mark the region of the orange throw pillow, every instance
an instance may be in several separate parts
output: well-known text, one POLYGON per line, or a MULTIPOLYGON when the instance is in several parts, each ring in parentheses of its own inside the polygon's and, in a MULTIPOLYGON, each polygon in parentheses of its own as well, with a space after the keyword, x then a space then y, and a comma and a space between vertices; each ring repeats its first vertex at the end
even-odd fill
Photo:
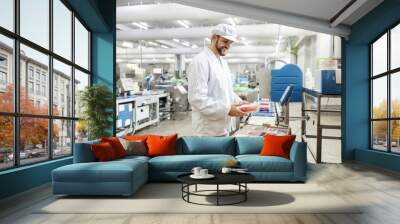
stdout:
POLYGON ((126 155, 126 151, 121 143, 118 138, 114 137, 103 137, 101 140, 101 142, 109 142, 112 147, 114 151, 117 158, 125 157, 126 155))
POLYGON ((176 153, 176 146, 177 134, 170 136, 164 136, 150 135, 147 137, 147 141, 146 141, 148 149, 148 156, 152 157, 156 156, 167 155, 175 155, 176 153))
POLYGON ((265 156, 278 156, 283 157, 287 159, 289 159, 290 155, 290 150, 293 143, 295 141, 296 135, 275 136, 273 135, 265 135, 264 138, 264 142, 263 147, 260 153, 260 155, 265 156))
POLYGON ((117 157, 114 150, 113 149, 111 144, 107 142, 103 142, 98 144, 93 144, 91 145, 91 149, 97 161, 103 162, 104 161, 109 161, 117 158, 117 157))

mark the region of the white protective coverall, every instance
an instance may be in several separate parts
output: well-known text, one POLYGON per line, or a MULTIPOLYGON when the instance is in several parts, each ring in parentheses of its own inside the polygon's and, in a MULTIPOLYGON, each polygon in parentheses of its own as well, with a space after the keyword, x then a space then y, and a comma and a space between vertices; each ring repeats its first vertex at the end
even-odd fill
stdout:
POLYGON ((192 107, 192 123, 194 134, 201 136, 221 136, 228 135, 231 123, 231 118, 228 114, 230 110, 231 104, 238 104, 242 100, 233 91, 233 84, 230 71, 228 65, 224 59, 220 56, 215 55, 213 51, 207 47, 205 49, 193 58, 188 70, 188 100, 192 107))

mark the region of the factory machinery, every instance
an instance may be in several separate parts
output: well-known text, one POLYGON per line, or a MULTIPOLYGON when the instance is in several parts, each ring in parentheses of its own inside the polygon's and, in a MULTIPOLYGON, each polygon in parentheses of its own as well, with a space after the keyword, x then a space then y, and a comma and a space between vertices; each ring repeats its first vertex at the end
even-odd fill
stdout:
POLYGON ((132 134, 139 130, 152 125, 156 125, 161 121, 167 119, 175 119, 177 114, 183 112, 187 113, 189 106, 187 92, 187 85, 185 80, 167 80, 164 75, 162 79, 158 76, 151 78, 148 77, 141 82, 135 81, 131 78, 123 78, 118 81, 118 88, 119 96, 116 101, 117 111, 117 136, 122 136, 128 134, 132 134))

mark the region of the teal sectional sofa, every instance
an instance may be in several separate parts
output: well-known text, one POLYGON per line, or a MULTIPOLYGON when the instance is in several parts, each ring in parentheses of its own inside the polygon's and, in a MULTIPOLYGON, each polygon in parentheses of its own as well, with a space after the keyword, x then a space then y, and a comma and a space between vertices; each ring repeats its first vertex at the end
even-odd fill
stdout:
POLYGON ((148 182, 176 181, 176 177, 181 174, 190 172, 193 167, 199 166, 208 169, 212 172, 219 172, 228 160, 236 160, 241 167, 246 169, 256 177, 256 181, 263 182, 304 182, 306 178, 307 161, 305 143, 295 142, 292 146, 289 159, 273 156, 259 156, 263 143, 263 137, 192 137, 186 136, 178 139, 176 145, 177 155, 152 157, 142 156, 128 156, 121 159, 105 162, 96 162, 90 146, 98 141, 79 143, 75 144, 74 163, 52 170, 52 185, 54 194, 81 195, 132 195, 143 185, 148 182))

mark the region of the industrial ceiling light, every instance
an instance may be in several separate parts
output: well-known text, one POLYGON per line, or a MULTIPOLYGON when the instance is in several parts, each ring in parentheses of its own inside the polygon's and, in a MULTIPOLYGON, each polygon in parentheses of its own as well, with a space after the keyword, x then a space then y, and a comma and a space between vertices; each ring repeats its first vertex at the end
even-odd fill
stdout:
POLYGON ((187 47, 190 47, 192 45, 190 43, 185 41, 181 41, 181 44, 187 47))
POLYGON ((175 38, 171 40, 175 41, 174 42, 180 43, 180 40, 175 38))
POLYGON ((160 45, 162 46, 160 47, 165 49, 169 48, 169 47, 165 45, 160 45))
POLYGON ((234 26, 236 26, 236 24, 234 18, 231 18, 231 17, 227 19, 230 24, 234 26))
POLYGON ((179 20, 176 22, 185 28, 190 28, 189 22, 185 20, 179 20))
POLYGON ((147 23, 143 22, 139 22, 139 24, 145 27, 149 28, 150 27, 147 23))
POLYGON ((128 48, 133 48, 134 46, 132 42, 124 41, 123 40, 122 45, 123 47, 128 48))
POLYGON ((137 22, 134 22, 131 24, 141 29, 148 30, 148 27, 141 24, 137 22))
POLYGON ((150 45, 155 46, 159 46, 159 44, 151 41, 146 42, 150 45))
POLYGON ((190 47, 193 48, 197 48, 199 47, 195 44, 194 44, 190 47))

